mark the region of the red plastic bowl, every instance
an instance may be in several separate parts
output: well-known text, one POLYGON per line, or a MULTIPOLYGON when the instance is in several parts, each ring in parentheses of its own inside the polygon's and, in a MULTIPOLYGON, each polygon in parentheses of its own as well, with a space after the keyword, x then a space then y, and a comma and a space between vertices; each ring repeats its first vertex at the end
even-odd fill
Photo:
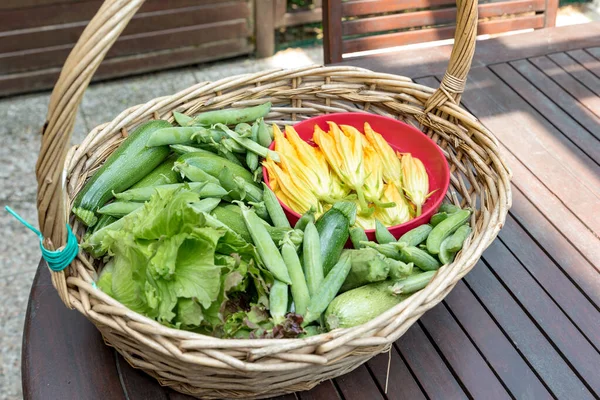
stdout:
MULTIPOLYGON (((423 162, 429 177, 429 187, 430 191, 436 190, 428 199, 424 205, 420 216, 405 223, 387 228, 397 238, 412 229, 429 221, 431 217, 437 210, 441 204, 449 186, 450 173, 447 161, 441 150, 432 140, 419 130, 403 122, 387 117, 366 113, 337 113, 322 115, 297 123, 294 127, 301 138, 306 141, 311 143, 315 125, 319 125, 325 132, 329 130, 327 122, 332 121, 340 125, 350 125, 364 133, 364 123, 368 122, 374 131, 380 133, 393 149, 402 152, 408 152, 423 162)), ((280 201, 288 219, 293 226, 301 216, 280 201)), ((263 174, 265 183, 270 187, 268 173, 263 166, 263 174)), ((366 230, 369 240, 374 240, 374 230, 366 230)))

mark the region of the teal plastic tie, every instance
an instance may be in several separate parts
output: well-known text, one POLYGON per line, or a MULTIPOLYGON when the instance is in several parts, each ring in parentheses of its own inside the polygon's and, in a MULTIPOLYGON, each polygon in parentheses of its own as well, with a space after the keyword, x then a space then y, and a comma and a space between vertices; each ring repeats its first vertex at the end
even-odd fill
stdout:
POLYGON ((67 245, 61 250, 52 251, 47 249, 43 246, 43 241, 44 239, 42 233, 24 219, 8 206, 5 206, 6 211, 13 215, 16 219, 33 232, 39 237, 42 256, 46 261, 49 267, 52 271, 59 272, 63 270, 74 260, 78 253, 79 249, 77 238, 68 224, 66 224, 68 232, 67 245))

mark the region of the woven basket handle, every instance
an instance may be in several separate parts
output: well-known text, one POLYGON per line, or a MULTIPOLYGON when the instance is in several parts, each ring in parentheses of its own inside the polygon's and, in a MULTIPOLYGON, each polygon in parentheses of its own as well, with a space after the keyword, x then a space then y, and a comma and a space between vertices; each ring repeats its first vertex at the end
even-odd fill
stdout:
MULTIPOLYGON (((66 218, 63 168, 73 129, 78 107, 93 75, 109 50, 129 21, 145 0, 106 0, 86 28, 67 59, 52 93, 47 118, 42 134, 41 149, 36 168, 38 186, 37 209, 40 229, 46 239, 46 245, 50 248, 58 248, 66 242, 66 218)), ((457 26, 455 38, 456 42, 453 49, 448 69, 439 88, 425 105, 429 111, 448 101, 459 102, 474 52, 477 18, 477 0, 457 0, 457 26)))

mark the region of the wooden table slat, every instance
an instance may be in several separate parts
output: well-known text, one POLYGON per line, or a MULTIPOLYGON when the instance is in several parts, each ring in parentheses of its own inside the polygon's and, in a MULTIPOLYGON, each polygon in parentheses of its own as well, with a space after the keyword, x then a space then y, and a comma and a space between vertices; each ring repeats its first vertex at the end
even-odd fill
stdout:
POLYGON ((565 52, 580 64, 587 70, 593 74, 594 74, 596 78, 600 78, 600 60, 595 58, 583 49, 573 50, 565 52))
POLYGON ((386 386, 386 378, 388 378, 386 396, 388 400, 400 400, 404 399, 419 400, 425 400, 426 398, 414 377, 408 367, 399 354, 395 346, 392 346, 390 352, 379 355, 370 360, 367 364, 379 387, 385 390, 386 386), (389 363, 389 379, 388 376, 388 361, 389 363), (389 359, 391 353, 391 361, 389 359))
POLYGON ((600 60, 600 47, 589 47, 584 50, 586 51, 597 59, 600 60))
POLYGON ((383 400, 384 398, 378 386, 372 378, 366 365, 362 365, 349 373, 335 379, 339 389, 345 400, 362 400, 366 398, 375 400, 379 399, 383 400))
POLYGON ((582 84, 598 96, 600 96, 600 79, 589 71, 587 69, 565 53, 561 52, 548 55, 548 57, 582 84))
POLYGON ((338 400, 342 398, 340 396, 331 380, 326 380, 328 381, 323 382, 314 388, 309 391, 301 392, 298 393, 298 398, 301 400, 318 400, 325 399, 338 400))

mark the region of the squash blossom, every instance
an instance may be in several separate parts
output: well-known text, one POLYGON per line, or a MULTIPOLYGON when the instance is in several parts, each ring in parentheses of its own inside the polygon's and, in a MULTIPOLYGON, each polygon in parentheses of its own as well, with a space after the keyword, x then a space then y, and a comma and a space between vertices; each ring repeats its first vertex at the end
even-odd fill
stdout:
POLYGON ((374 131, 368 123, 364 123, 364 127, 365 135, 368 141, 378 154, 380 158, 383 170, 383 178, 386 183, 393 182, 399 189, 402 185, 402 169, 400 161, 392 148, 382 136, 382 135, 374 131))
POLYGON ((289 207, 293 210, 301 214, 305 213, 313 206, 318 213, 322 209, 318 200, 309 188, 305 185, 298 181, 296 176, 290 174, 289 165, 285 160, 287 159, 282 156, 282 163, 283 169, 269 158, 263 162, 269 174, 269 177, 275 177, 277 184, 277 188, 276 195, 289 207))
POLYGON ((377 153, 373 147, 368 143, 364 148, 364 162, 366 173, 364 188, 364 194, 366 199, 370 202, 379 202, 384 189, 382 177, 383 177, 383 166, 377 153))
POLYGON ((377 208, 373 216, 373 217, 378 219, 386 226, 392 226, 401 224, 410 220, 411 218, 409 204, 393 182, 391 182, 386 184, 384 190, 382 198, 382 202, 394 202, 397 206, 389 208, 377 208))
POLYGON ((285 137, 284 135, 276 124, 273 124, 273 129, 274 139, 275 145, 273 149, 281 155, 287 156, 291 158, 297 158, 298 155, 295 149, 291 144, 285 137))
POLYGON ((427 173, 423 164, 418 158, 414 158, 410 153, 405 153, 397 155, 401 158, 401 160, 403 179, 403 188, 406 195, 416 207, 416 217, 422 214, 422 206, 430 195, 429 190, 429 182, 427 173))
POLYGON ((359 131, 352 127, 343 125, 341 128, 336 124, 332 122, 328 122, 330 129, 329 134, 317 128, 314 134, 314 140, 319 146, 323 152, 329 164, 339 177, 344 184, 355 190, 358 196, 361 213, 369 213, 369 208, 364 196, 363 189, 365 178, 365 171, 363 163, 363 150, 362 135, 359 131))

